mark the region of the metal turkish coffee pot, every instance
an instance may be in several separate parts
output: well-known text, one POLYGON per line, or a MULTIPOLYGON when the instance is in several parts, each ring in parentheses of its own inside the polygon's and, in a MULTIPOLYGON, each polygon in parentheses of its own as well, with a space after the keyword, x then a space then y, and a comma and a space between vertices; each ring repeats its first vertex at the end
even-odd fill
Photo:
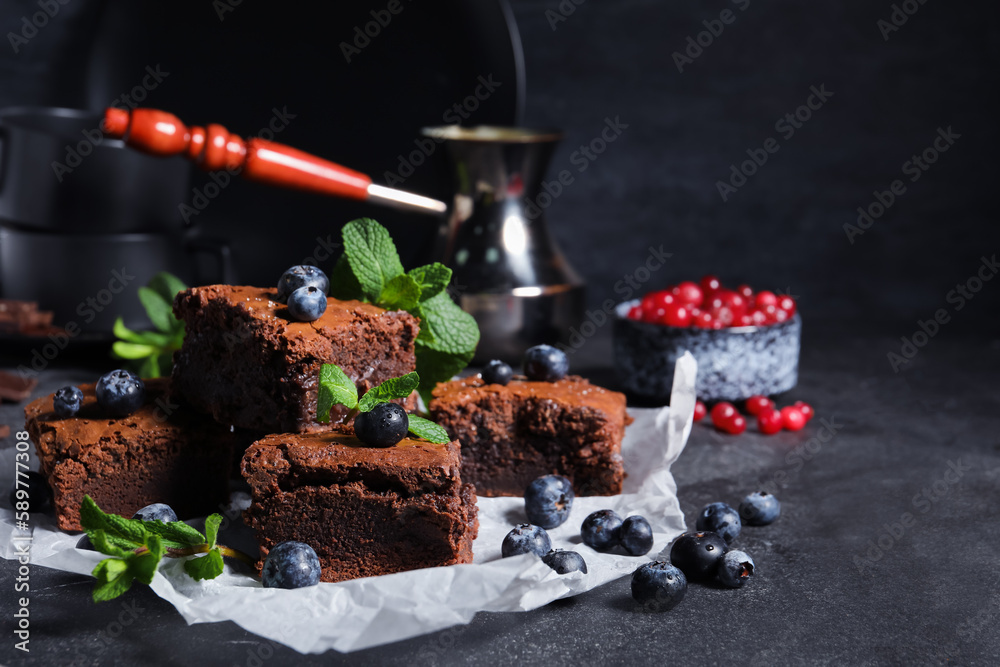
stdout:
POLYGON ((453 271, 453 297, 477 320, 481 335, 474 362, 483 363, 496 357, 518 365, 525 349, 540 343, 554 344, 567 338, 570 328, 582 322, 585 303, 583 282, 562 255, 545 226, 545 211, 559 194, 541 186, 554 149, 562 136, 557 133, 514 128, 450 126, 424 129, 424 134, 444 143, 453 163, 455 196, 438 238, 438 254, 453 271))

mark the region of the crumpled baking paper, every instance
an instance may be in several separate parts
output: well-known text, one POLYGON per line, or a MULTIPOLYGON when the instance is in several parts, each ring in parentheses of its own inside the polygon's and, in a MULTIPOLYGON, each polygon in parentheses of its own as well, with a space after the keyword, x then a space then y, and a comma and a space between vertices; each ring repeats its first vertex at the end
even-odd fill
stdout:
MULTIPOLYGON (((474 563, 419 570, 292 590, 265 589, 240 566, 230 567, 217 579, 198 583, 184 573, 182 559, 164 559, 151 585, 156 594, 173 604, 189 624, 230 620, 256 634, 304 653, 321 653, 330 649, 346 652, 377 646, 470 622, 477 611, 527 611, 557 599, 572 596, 631 573, 663 550, 685 527, 670 467, 680 454, 692 429, 697 362, 687 353, 676 364, 670 407, 629 410, 635 421, 627 428, 622 450, 627 476, 623 495, 608 497, 577 497, 569 521, 549 532, 554 548, 572 549, 584 556, 590 572, 558 575, 533 554, 501 559, 500 548, 504 536, 517 523, 526 522, 521 498, 478 498, 480 529, 474 548, 474 563), (635 513, 647 517, 654 531, 654 547, 646 557, 630 557, 621 552, 599 553, 582 544, 578 527, 591 511, 611 508, 624 517, 635 513)), ((88 575, 103 555, 74 548, 80 537, 59 531, 51 516, 32 514, 30 564, 88 575)), ((235 494, 228 516, 232 519, 220 538, 221 543, 251 551, 255 548, 250 530, 239 520, 238 510, 249 504, 247 494, 235 494)), ((0 555, 10 560, 18 557, 17 545, 30 534, 16 527, 13 510, 0 508, 0 555)), ((0 452, 0 463, 13 479, 14 448, 0 452)))

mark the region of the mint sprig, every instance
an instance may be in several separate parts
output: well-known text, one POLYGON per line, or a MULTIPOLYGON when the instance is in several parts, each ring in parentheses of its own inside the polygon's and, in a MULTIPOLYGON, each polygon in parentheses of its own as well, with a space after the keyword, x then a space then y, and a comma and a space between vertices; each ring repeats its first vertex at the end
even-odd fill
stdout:
MULTIPOLYGON (((379 404, 408 397, 420 385, 420 377, 416 371, 396 378, 392 378, 370 389, 359 399, 355 384, 338 365, 323 364, 320 371, 318 395, 317 415, 319 422, 326 423, 330 421, 330 411, 333 405, 344 405, 350 410, 344 421, 349 421, 360 412, 368 412, 379 404)), ((451 441, 446 431, 436 423, 409 413, 409 433, 436 444, 443 444, 451 441)))
POLYGON ((172 308, 173 300, 177 293, 188 288, 181 280, 166 272, 159 272, 152 278, 147 286, 138 288, 138 296, 156 331, 133 331, 126 327, 121 317, 116 318, 112 331, 118 339, 112 346, 112 355, 116 358, 132 361, 134 369, 143 377, 159 377, 170 372, 173 352, 181 347, 184 336, 184 324, 175 317, 172 308))
POLYGON ((92 572, 97 581, 92 595, 95 602, 110 600, 129 590, 134 580, 149 585, 163 556, 176 558, 203 555, 186 561, 184 565, 185 572, 197 580, 215 578, 223 572, 223 556, 237 558, 251 564, 252 559, 239 551, 217 544, 218 529, 223 518, 217 513, 206 518, 206 535, 182 522, 141 521, 103 512, 88 494, 81 503, 81 523, 95 549, 111 557, 100 561, 92 572))
POLYGON ((479 330, 474 318, 456 305, 446 291, 452 275, 450 268, 438 263, 417 267, 405 273, 394 244, 387 230, 373 219, 363 218, 347 223, 343 229, 344 252, 331 273, 331 295, 342 300, 363 300, 390 310, 405 310, 419 319, 421 328, 415 347, 420 384, 417 389, 426 402, 430 401, 432 389, 440 382, 449 380, 470 363, 479 339, 479 330))

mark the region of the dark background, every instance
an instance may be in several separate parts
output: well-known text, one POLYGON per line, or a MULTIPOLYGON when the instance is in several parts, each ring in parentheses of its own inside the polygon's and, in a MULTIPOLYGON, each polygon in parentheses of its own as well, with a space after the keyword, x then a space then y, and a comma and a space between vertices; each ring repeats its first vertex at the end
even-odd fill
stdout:
MULTIPOLYGON (((548 174, 569 168, 576 178, 548 210, 549 224, 575 268, 588 280, 591 305, 615 296, 612 285, 643 262, 652 244, 675 254, 647 286, 652 288, 715 271, 726 281, 789 292, 799 298, 808 323, 847 319, 886 324, 906 335, 938 308, 952 308, 945 295, 999 248, 995 209, 998 28, 996 4, 927 2, 885 41, 876 21, 890 18, 892 3, 698 2, 584 2, 558 22, 559 3, 518 1, 512 4, 524 46, 527 81, 524 124, 563 128, 566 137, 548 174), (898 177, 904 162, 930 145, 940 127, 951 127, 962 137, 865 232, 850 243, 843 227, 898 177), (777 137, 781 148, 725 203, 715 185, 769 137, 777 137), (569 161, 573 151, 597 136, 609 116, 629 126, 583 174, 569 161), (833 96, 787 141, 774 128, 776 121, 805 102, 812 86, 824 86, 833 96), (680 74, 672 57, 726 8, 736 17, 680 74)), ((246 136, 266 125, 274 106, 298 115, 277 139, 366 171, 379 183, 425 125, 441 123, 441 112, 473 90, 478 75, 495 73, 504 84, 469 120, 514 123, 519 106, 509 47, 494 35, 499 27, 493 3, 411 4, 348 67, 337 47, 379 2, 353 3, 336 17, 311 8, 240 4, 220 21, 210 2, 137 3, 73 0, 16 55, 6 40, 0 49, 0 104, 51 104, 99 109, 140 80, 145 66, 158 63, 171 74, 142 104, 171 110, 190 123, 218 122, 246 136)), ((426 258, 435 223, 427 218, 236 182, 195 220, 207 234, 227 236, 234 244, 241 281, 262 284, 314 250, 317 242, 357 215, 371 214, 391 227, 409 264, 426 258)), ((994 328, 998 291, 991 283, 948 325, 952 331, 994 328)), ((404 187, 444 198, 450 186, 438 152, 404 187)), ((29 0, 6 0, 0 18, 4 36, 39 7, 29 0)))

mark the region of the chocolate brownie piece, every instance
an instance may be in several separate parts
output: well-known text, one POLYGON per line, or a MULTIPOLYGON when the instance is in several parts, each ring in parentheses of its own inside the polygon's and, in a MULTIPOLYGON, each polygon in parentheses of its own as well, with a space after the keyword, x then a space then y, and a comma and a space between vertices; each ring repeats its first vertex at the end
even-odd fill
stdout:
POLYGON ((479 494, 487 496, 522 496, 530 481, 547 474, 560 474, 571 480, 577 495, 614 495, 620 493, 625 475, 620 449, 625 427, 631 420, 626 411, 626 397, 622 394, 599 387, 578 376, 569 376, 557 382, 538 382, 516 379, 507 385, 485 384, 479 375, 437 385, 430 406, 431 417, 461 442, 463 479, 474 484, 479 494))
POLYGON ((479 529, 474 487, 461 481, 459 445, 455 442, 442 445, 407 438, 389 449, 366 446, 347 429, 342 432, 271 435, 251 445, 243 459, 243 474, 251 488, 252 503, 244 513, 244 521, 256 531, 261 553, 260 568, 271 547, 289 539, 306 543, 314 548, 322 564, 322 581, 339 581, 421 568, 472 562, 472 544, 479 529))
MULTIPOLYGON (((182 348, 174 355, 173 384, 177 393, 196 408, 213 415, 219 422, 270 433, 322 431, 330 428, 316 421, 318 375, 322 363, 338 364, 355 382, 360 393, 390 378, 401 376, 415 369, 414 343, 419 331, 416 318, 402 311, 387 311, 363 302, 328 299, 328 308, 320 319, 313 322, 292 321, 285 306, 277 301, 277 290, 242 286, 218 285, 188 289, 177 296, 173 310, 186 324, 186 335, 182 348)), ((330 421, 337 422, 348 410, 342 406, 334 406, 330 421)))
POLYGON ((80 530, 79 509, 84 495, 90 495, 104 511, 130 517, 139 509, 151 503, 162 502, 171 506, 181 519, 210 514, 226 503, 233 448, 239 436, 189 408, 170 403, 167 379, 146 380, 146 400, 143 406, 127 417, 109 418, 97 403, 93 383, 80 386, 84 396, 81 409, 75 417, 61 418, 53 413, 53 395, 37 399, 25 407, 26 428, 36 447, 42 470, 54 492, 54 504, 59 527, 65 530, 80 530))

